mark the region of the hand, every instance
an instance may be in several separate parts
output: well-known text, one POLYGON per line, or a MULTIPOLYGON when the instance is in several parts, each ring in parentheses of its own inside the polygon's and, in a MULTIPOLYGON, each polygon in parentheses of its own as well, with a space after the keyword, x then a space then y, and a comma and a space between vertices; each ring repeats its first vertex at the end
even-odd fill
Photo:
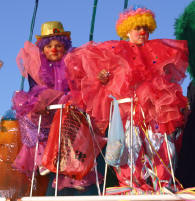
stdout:
POLYGON ((46 108, 45 110, 41 110, 36 112, 37 114, 42 115, 49 115, 49 112, 46 108))
POLYGON ((49 110, 47 110, 47 107, 39 107, 38 109, 37 107, 35 111, 34 109, 34 113, 40 115, 49 115, 49 110))
POLYGON ((100 71, 97 77, 102 84, 107 84, 108 83, 110 74, 107 70, 104 69, 100 71))

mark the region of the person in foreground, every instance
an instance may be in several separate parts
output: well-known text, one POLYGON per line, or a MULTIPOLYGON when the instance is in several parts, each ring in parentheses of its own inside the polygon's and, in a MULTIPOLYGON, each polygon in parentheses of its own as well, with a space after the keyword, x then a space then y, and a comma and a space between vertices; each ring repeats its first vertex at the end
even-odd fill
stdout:
MULTIPOLYGON (((113 40, 100 43, 90 42, 80 47, 75 49, 66 56, 65 61, 69 78, 68 82, 70 88, 71 100, 77 107, 85 110, 91 117, 94 123, 103 136, 109 123, 110 104, 112 100, 110 95, 116 99, 133 98, 134 111, 133 114, 133 156, 132 160, 133 164, 133 188, 139 191, 146 191, 151 192, 158 191, 162 192, 164 187, 169 188, 174 191, 181 189, 182 187, 177 179, 173 178, 175 154, 177 150, 175 145, 184 125, 184 116, 182 112, 187 107, 187 101, 182 93, 182 89, 179 83, 185 77, 185 73, 188 63, 188 50, 186 41, 163 39, 148 40, 150 34, 155 30, 156 26, 155 15, 151 10, 143 7, 132 7, 121 13, 116 24, 116 30, 118 35, 125 40, 115 41, 113 40)), ((123 127, 120 132, 125 134, 125 141, 119 139, 120 147, 125 147, 120 155, 117 147, 111 150, 112 160, 116 155, 119 160, 114 164, 120 186, 130 186, 130 166, 131 162, 128 151, 131 149, 126 145, 130 144, 128 136, 130 129, 130 104, 126 103, 118 105, 121 113, 117 116, 121 116, 123 127)), ((113 132, 113 137, 120 134, 113 132)))
MULTIPOLYGON (((38 166, 40 175, 45 175, 49 173, 49 182, 46 195, 51 196, 55 194, 56 182, 56 178, 58 154, 60 154, 58 182, 57 191, 59 196, 74 195, 97 195, 98 191, 96 186, 96 182, 102 182, 102 176, 95 171, 94 164, 95 157, 99 154, 100 150, 96 148, 96 154, 94 151, 93 141, 89 126, 84 113, 80 111, 72 104, 70 99, 67 72, 66 66, 64 60, 68 52, 72 51, 71 45, 70 32, 64 30, 63 26, 60 22, 52 21, 43 24, 41 28, 41 36, 36 36, 37 40, 36 45, 26 42, 23 48, 18 55, 17 62, 22 73, 22 75, 28 78, 31 89, 27 92, 22 91, 16 92, 13 98, 13 107, 16 111, 17 117, 19 120, 22 137, 23 146, 12 166, 25 173, 31 178, 35 161, 36 163, 35 172, 38 166), (61 144, 60 152, 58 152, 59 117, 60 111, 49 112, 46 107, 53 104, 64 104, 66 105, 63 111, 63 118, 62 125, 61 144), (39 143, 37 157, 37 161, 34 160, 35 154, 35 146, 38 140, 39 143), (40 132, 38 135, 38 121, 40 114, 42 118, 40 132)), ((105 139, 96 135, 96 139, 101 147, 105 144, 105 139)))
POLYGON ((23 76, 28 79, 30 89, 27 92, 22 90, 20 91, 16 91, 12 100, 13 104, 13 108, 16 112, 16 116, 19 121, 20 130, 21 134, 22 146, 21 150, 13 164, 13 167, 29 176, 31 178, 34 166, 35 146, 38 140, 39 142, 35 172, 40 165, 39 170, 40 174, 45 174, 46 169, 41 166, 41 160, 43 155, 47 140, 51 123, 53 118, 53 112, 48 112, 46 108, 50 105, 59 103, 66 102, 66 96, 69 90, 65 74, 66 68, 64 61, 65 56, 72 46, 71 44, 70 31, 64 31, 62 23, 57 21, 50 21, 42 24, 41 31, 41 35, 36 35, 37 41, 35 45, 28 41, 24 43, 24 48, 21 49, 17 57, 17 63, 22 75, 23 76), (41 114, 42 117, 40 133, 38 135, 38 122, 41 114))

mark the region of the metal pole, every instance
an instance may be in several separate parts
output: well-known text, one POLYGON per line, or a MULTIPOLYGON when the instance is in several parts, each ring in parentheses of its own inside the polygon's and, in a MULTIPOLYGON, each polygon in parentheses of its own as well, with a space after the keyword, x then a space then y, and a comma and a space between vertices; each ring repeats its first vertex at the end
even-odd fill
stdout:
POLYGON ((131 98, 131 118, 130 131, 130 135, 131 139, 130 144, 130 157, 131 161, 130 165, 131 167, 130 178, 131 176, 130 181, 130 187, 133 187, 133 98, 131 98))
MULTIPOLYGON (((106 181, 107 174, 108 164, 107 165, 106 161, 105 159, 105 165, 106 163, 105 167, 104 177, 103 192, 103 197, 105 195, 106 181)), ((111 123, 112 115, 113 102, 112 100, 110 107, 109 123, 108 134, 109 137, 111 123)))
POLYGON ((57 196, 58 182, 59 171, 60 159, 60 153, 61 139, 61 134, 62 120, 63 105, 64 104, 61 104, 60 111, 60 118, 59 127, 59 131, 58 146, 58 155, 57 162, 56 173, 56 177, 55 192, 55 197, 57 196))
POLYGON ((167 134, 165 132, 165 140, 168 154, 169 161, 171 170, 171 173, 174 185, 175 193, 177 191, 175 179, 173 168, 170 154, 170 151, 167 138, 167 134))
MULTIPOLYGON (((37 140, 35 150, 34 163, 33 172, 31 182, 30 197, 32 197, 32 194, 34 182, 35 176, 36 167, 37 163, 36 165, 37 157, 38 148, 39 144, 38 139, 37 140)), ((42 116, 40 114, 39 118, 38 127, 38 135, 39 137, 41 122, 42 116)))
POLYGON ((124 3, 124 11, 128 6, 128 0, 125 0, 124 3))
POLYGON ((98 175, 97 164, 96 156, 95 147, 95 133, 94 133, 91 121, 89 114, 87 114, 87 119, 89 126, 90 132, 92 136, 93 142, 94 159, 95 168, 96 182, 96 184, 99 197, 101 194, 100 188, 98 175))
POLYGON ((94 40, 93 39, 94 27, 95 23, 96 11, 98 0, 94 0, 93 11, 91 23, 90 33, 89 40, 90 41, 94 40))

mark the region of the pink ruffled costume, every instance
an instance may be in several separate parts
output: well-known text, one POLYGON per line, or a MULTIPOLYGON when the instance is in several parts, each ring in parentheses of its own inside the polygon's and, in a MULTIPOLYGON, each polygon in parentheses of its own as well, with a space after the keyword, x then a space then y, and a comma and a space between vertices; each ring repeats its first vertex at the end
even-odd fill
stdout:
MULTIPOLYGON (((137 145, 136 158, 133 163, 136 165, 134 175, 136 179, 134 186, 147 190, 151 190, 143 176, 143 169, 144 165, 141 161, 143 155, 147 156, 147 149, 149 145, 143 133, 142 128, 151 128, 152 133, 151 138, 155 150, 165 162, 165 166, 169 166, 169 162, 167 154, 164 150, 165 146, 163 133, 167 133, 171 139, 171 134, 179 128, 183 127, 184 119, 181 109, 186 108, 187 102, 186 98, 182 94, 180 83, 185 76, 185 72, 188 65, 188 51, 186 41, 179 41, 168 39, 158 39, 148 41, 143 45, 138 46, 129 42, 123 41, 109 41, 101 43, 95 43, 91 42, 69 53, 65 59, 66 64, 68 69, 70 93, 74 104, 83 109, 93 118, 98 128, 104 133, 109 121, 109 116, 110 104, 112 100, 109 95, 113 96, 117 99, 132 97, 134 98, 134 125, 140 133, 139 138, 134 137, 135 148, 137 145), (109 82, 104 85, 97 78, 98 74, 102 69, 106 69, 110 73, 109 82)), ((170 176, 166 168, 158 161, 160 160, 155 154, 153 163, 157 168, 157 173, 160 179, 169 180, 170 176)), ((125 182, 129 179, 129 166, 121 166, 121 173, 117 175, 121 186, 130 184, 125 182)), ((130 116, 130 104, 120 104, 120 111, 124 126, 127 120, 130 116)), ((176 143, 172 141, 173 146, 176 143)))
POLYGON ((48 62, 44 55, 40 54, 39 48, 29 42, 25 42, 24 47, 20 51, 17 57, 17 63, 22 75, 27 79, 29 75, 34 80, 35 84, 28 92, 22 91, 16 91, 13 97, 13 109, 15 109, 18 120, 19 120, 21 135, 23 146, 20 152, 13 165, 16 168, 30 176, 32 172, 34 164, 34 151, 35 145, 38 139, 40 141, 37 165, 40 165, 41 161, 42 154, 44 150, 45 144, 47 140, 50 126, 53 116, 52 112, 46 115, 42 115, 41 130, 38 136, 37 128, 39 116, 40 115, 35 112, 46 108, 48 105, 60 103, 62 98, 63 99, 69 90, 65 76, 66 71, 66 67, 63 59, 58 62, 48 62))
MULTIPOLYGON (((18 91, 14 93, 13 100, 13 109, 15 109, 20 126, 21 135, 23 146, 14 163, 13 162, 13 167, 17 169, 31 177, 34 165, 35 144, 39 139, 39 145, 37 159, 37 167, 42 164, 42 157, 43 157, 48 138, 51 123, 52 123, 54 112, 49 112, 49 114, 42 115, 42 118, 40 134, 38 136, 37 128, 39 116, 36 112, 52 104, 65 104, 69 100, 68 96, 69 88, 67 83, 66 68, 64 61, 64 57, 60 62, 49 62, 40 52, 38 47, 29 42, 25 42, 24 47, 20 51, 17 57, 17 63, 22 75, 27 79, 29 74, 30 76, 36 83, 29 92, 22 91, 18 91)), ((76 186, 89 186, 96 183, 95 171, 91 170, 82 180, 77 180, 67 177, 64 175, 59 175, 59 184, 58 186, 59 190, 63 189, 64 187, 73 188, 76 186)), ((102 180, 102 176, 99 175, 99 179, 102 180)), ((52 187, 55 187, 54 183, 52 187)))

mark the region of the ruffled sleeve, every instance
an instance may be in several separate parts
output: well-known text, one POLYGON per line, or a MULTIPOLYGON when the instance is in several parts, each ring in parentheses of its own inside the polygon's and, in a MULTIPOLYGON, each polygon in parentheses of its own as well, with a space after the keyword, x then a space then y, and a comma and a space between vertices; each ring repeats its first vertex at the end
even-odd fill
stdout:
POLYGON ((140 119, 141 118, 135 119, 138 121, 135 123, 139 124, 144 122, 152 127, 153 131, 157 131, 163 134, 165 133, 170 134, 175 131, 175 129, 184 126, 184 117, 182 113, 182 109, 186 107, 187 103, 187 99, 183 96, 181 86, 176 83, 170 83, 162 77, 156 76, 153 80, 149 82, 145 82, 136 89, 136 94, 138 101, 138 105, 136 115, 138 118, 138 113, 142 117, 142 111, 144 112, 144 118, 140 119))
POLYGON ((67 55, 65 62, 68 68, 69 73, 70 85, 71 92, 74 98, 76 94, 77 101, 81 99, 86 111, 93 118, 95 118, 96 122, 101 130, 105 130, 106 129, 109 116, 109 111, 111 99, 109 97, 110 94, 117 98, 127 97, 130 92, 127 80, 128 80, 128 63, 122 58, 116 55, 111 51, 107 48, 100 46, 103 44, 89 43, 79 48, 77 48, 72 52, 67 55), (99 73, 102 69, 106 69, 110 73, 109 82, 105 85, 101 83, 97 77, 99 73))
POLYGON ((152 61, 151 69, 154 73, 158 73, 170 82, 180 83, 185 78, 185 74, 188 64, 188 52, 187 41, 168 39, 155 39, 157 40, 152 40, 148 43, 146 44, 145 49, 151 49, 152 47, 151 55, 150 53, 149 57, 151 56, 150 60, 152 61))
POLYGON ((28 73, 33 79, 37 84, 41 85, 42 83, 39 76, 39 72, 41 64, 40 55, 39 49, 35 45, 28 41, 26 41, 23 49, 22 47, 17 56, 16 61, 22 75, 23 76, 26 78, 28 77, 28 73))

